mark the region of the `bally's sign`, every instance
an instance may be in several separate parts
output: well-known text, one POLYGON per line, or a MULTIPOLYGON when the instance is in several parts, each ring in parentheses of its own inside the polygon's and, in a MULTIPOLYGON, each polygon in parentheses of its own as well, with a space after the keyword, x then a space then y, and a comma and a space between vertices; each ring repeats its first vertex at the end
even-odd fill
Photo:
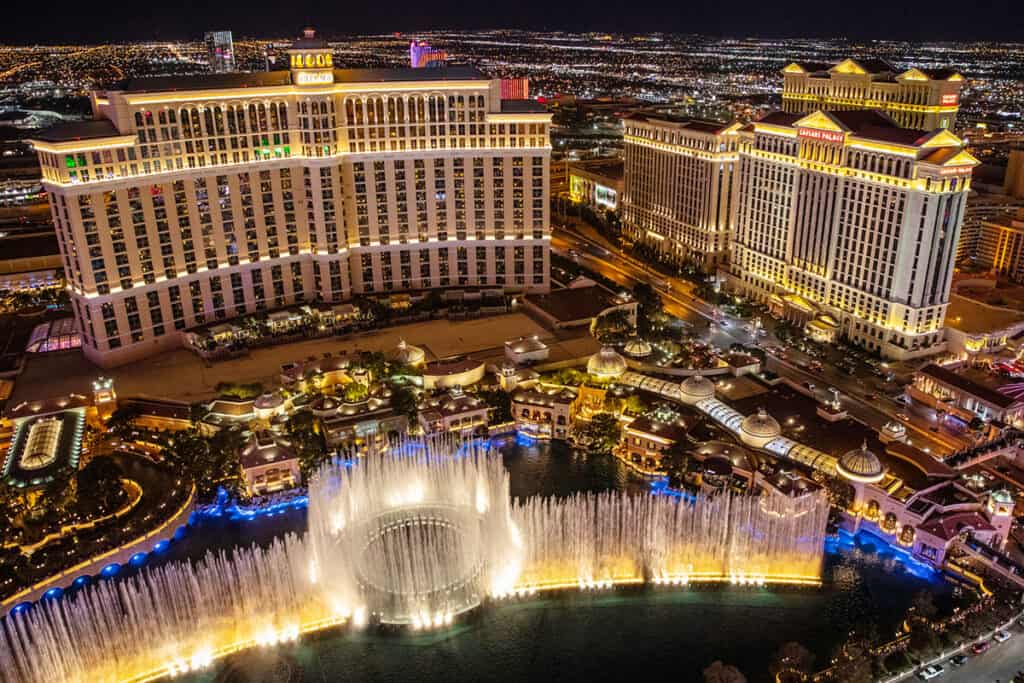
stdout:
POLYGON ((290 60, 292 69, 299 69, 332 68, 333 64, 332 54, 328 53, 308 53, 306 54, 292 54, 290 60))

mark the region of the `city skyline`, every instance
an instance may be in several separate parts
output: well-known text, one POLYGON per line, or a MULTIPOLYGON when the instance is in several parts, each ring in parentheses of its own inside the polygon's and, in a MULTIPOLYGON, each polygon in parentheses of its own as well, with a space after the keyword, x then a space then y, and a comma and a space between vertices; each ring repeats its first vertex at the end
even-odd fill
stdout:
POLYGON ((673 10, 653 1, 624 3, 598 0, 584 14, 574 5, 558 6, 531 0, 518 6, 514 16, 486 5, 463 6, 447 11, 431 5, 401 0, 387 13, 380 13, 374 6, 334 8, 328 6, 297 12, 292 6, 268 3, 247 4, 221 3, 194 14, 182 12, 177 5, 150 6, 150 20, 141 25, 131 12, 94 13, 79 4, 61 0, 43 5, 22 7, 0 27, 0 43, 9 44, 200 39, 211 25, 224 26, 243 38, 282 38, 300 30, 303 25, 315 23, 327 38, 356 35, 443 30, 491 30, 497 27, 530 30, 563 30, 644 34, 654 32, 747 38, 838 38, 882 40, 963 40, 1020 41, 1019 25, 1023 10, 1009 0, 991 1, 972 15, 969 24, 949 20, 963 8, 950 0, 929 4, 927 12, 878 0, 858 4, 857 12, 830 13, 826 10, 798 12, 766 12, 762 3, 747 0, 731 3, 730 12, 723 12, 719 4, 706 0, 673 10))

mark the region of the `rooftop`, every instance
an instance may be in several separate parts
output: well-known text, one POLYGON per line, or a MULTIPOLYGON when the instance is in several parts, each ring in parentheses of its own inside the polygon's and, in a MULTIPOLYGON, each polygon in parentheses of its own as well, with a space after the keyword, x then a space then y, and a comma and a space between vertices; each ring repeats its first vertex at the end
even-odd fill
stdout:
POLYGON ((689 427, 684 419, 680 418, 674 422, 665 422, 645 415, 637 418, 626 427, 628 431, 644 434, 677 443, 685 440, 689 427))
MULTIPOLYGON (((505 99, 501 101, 501 113, 547 113, 547 109, 544 104, 535 100, 525 99, 519 99, 511 100, 505 99)), ((423 70, 431 71, 436 69, 417 69, 418 72, 423 70)), ((480 77, 487 78, 482 73, 480 77)))
MULTIPOLYGON (((162 76, 126 79, 110 90, 128 93, 167 92, 173 91, 238 89, 243 88, 285 86, 292 84, 291 72, 286 70, 265 72, 213 73, 207 74, 162 76)), ((453 65, 427 69, 395 68, 334 69, 334 83, 417 82, 460 80, 488 80, 488 76, 474 66, 453 65)))
POLYGON ((614 295, 603 288, 595 285, 590 287, 568 288, 553 291, 548 294, 526 295, 527 301, 536 306, 560 323, 566 323, 594 318, 607 309, 621 304, 614 295))
POLYGON ((1016 399, 1011 396, 1001 393, 998 389, 1001 384, 1000 380, 986 370, 980 370, 966 369, 956 372, 935 364, 929 364, 917 372, 937 381, 960 390, 994 406, 1005 409, 1017 403, 1016 399))
POLYGON ((963 512, 934 517, 929 519, 918 528, 920 530, 947 541, 952 539, 965 529, 970 529, 974 531, 990 531, 995 528, 980 514, 976 512, 963 512))
POLYGON ((732 123, 723 123, 715 121, 675 115, 664 113, 653 114, 643 113, 636 113, 628 116, 626 120, 664 124, 670 125, 675 128, 716 135, 720 134, 733 125, 732 123))
POLYGON ((120 136, 119 132, 112 122, 107 119, 95 119, 84 121, 60 123, 45 129, 34 135, 33 139, 45 142, 57 143, 120 136))
POLYGON ((624 160, 617 158, 606 158, 593 160, 569 162, 567 165, 569 174, 576 172, 617 181, 624 180, 624 160))
POLYGON ((1003 308, 982 305, 978 302, 956 294, 951 294, 945 320, 945 325, 969 334, 977 334, 1004 331, 1016 325, 1024 323, 1024 313, 1013 311, 1003 308))

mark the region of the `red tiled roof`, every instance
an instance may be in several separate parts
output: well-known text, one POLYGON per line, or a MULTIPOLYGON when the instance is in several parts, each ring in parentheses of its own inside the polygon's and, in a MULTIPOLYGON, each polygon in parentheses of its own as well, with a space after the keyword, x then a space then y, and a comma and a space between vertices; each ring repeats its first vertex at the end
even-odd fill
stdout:
POLYGON ((924 524, 920 525, 919 530, 948 541, 954 538, 965 529, 969 529, 973 531, 993 531, 994 528, 985 517, 976 512, 963 512, 944 515, 927 520, 924 524))

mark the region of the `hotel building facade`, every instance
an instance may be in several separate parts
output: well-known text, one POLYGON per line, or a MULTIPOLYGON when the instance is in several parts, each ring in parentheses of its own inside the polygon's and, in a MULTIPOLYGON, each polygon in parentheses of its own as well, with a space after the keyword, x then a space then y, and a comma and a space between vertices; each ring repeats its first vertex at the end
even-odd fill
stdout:
POLYGON ((290 50, 290 71, 134 79, 93 95, 94 121, 57 126, 35 140, 86 356, 103 367, 130 362, 179 345, 182 330, 246 314, 314 300, 337 302, 359 295, 454 287, 475 287, 516 292, 546 292, 549 287, 549 115, 534 101, 501 101, 499 82, 470 67, 334 70, 329 47, 309 32, 290 50))
POLYGON ((904 359, 937 353, 943 349, 943 329, 957 247, 972 171, 979 162, 963 149, 963 142, 947 130, 920 131, 902 128, 876 111, 839 111, 805 115, 778 112, 746 127, 740 134, 735 229, 729 277, 730 288, 769 304, 774 312, 801 323, 814 338, 828 342, 841 335, 889 358, 904 359))
POLYGON ((692 119, 660 118, 643 115, 635 115, 624 119, 624 188, 622 201, 623 229, 631 239, 655 246, 662 255, 675 262, 692 261, 705 270, 712 271, 727 259, 732 225, 735 171, 736 167, 739 123, 723 124, 692 119))
POLYGON ((902 127, 932 131, 939 128, 953 129, 959 107, 964 77, 952 69, 942 68, 935 69, 921 68, 898 69, 882 59, 846 59, 834 65, 804 62, 792 62, 783 69, 783 111, 790 113, 810 113, 817 110, 839 111, 843 110, 874 109, 883 111, 902 127))

